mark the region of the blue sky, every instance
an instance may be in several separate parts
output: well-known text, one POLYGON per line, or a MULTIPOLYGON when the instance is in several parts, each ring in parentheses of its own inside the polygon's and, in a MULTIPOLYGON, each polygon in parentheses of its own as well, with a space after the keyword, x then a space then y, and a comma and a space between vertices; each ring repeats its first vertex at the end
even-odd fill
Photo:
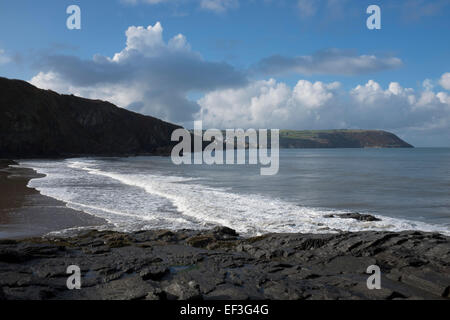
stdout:
POLYGON ((274 127, 299 129, 350 128, 385 129, 395 132, 413 144, 427 146, 449 146, 450 122, 450 61, 449 20, 450 0, 425 1, 419 0, 406 1, 294 0, 290 1, 250 0, 77 0, 8 1, 0 0, 0 76, 27 80, 40 87, 111 101, 119 106, 189 126, 192 121, 201 118, 209 127, 274 127), (366 26, 366 8, 372 4, 380 5, 383 24, 381 30, 368 30, 366 26), (66 8, 74 3, 81 8, 81 30, 68 30, 66 8), (173 47, 169 42, 180 33, 183 37, 179 46, 173 47), (135 43, 127 46, 127 40, 134 39, 135 43), (142 26, 142 30, 128 28, 142 26))

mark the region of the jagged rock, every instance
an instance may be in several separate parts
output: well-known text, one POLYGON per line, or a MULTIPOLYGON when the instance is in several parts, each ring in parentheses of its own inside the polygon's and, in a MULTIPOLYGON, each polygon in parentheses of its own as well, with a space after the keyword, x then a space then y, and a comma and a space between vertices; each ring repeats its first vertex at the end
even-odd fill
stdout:
POLYGON ((99 300, 131 300, 144 299, 150 292, 154 292, 155 288, 152 283, 144 281, 138 276, 132 276, 121 279, 112 281, 105 284, 101 284, 93 287, 84 288, 77 290, 72 290, 65 293, 62 297, 64 299, 99 300))
POLYGON ((422 270, 417 270, 416 268, 409 267, 401 270, 405 273, 401 276, 401 281, 404 283, 442 297, 449 297, 450 277, 450 273, 437 273, 427 268, 422 270))
POLYGON ((344 256, 335 257, 323 265, 322 269, 324 273, 342 273, 365 274, 368 266, 374 265, 376 264, 376 260, 372 258, 368 257, 356 257, 348 255, 344 256))
POLYGON ((328 218, 335 218, 350 219, 354 219, 360 221, 381 221, 381 219, 380 219, 368 214, 362 214, 358 213, 354 212, 356 213, 335 214, 326 215, 325 217, 328 218))
POLYGON ((163 288, 164 292, 165 292, 168 299, 171 300, 177 299, 178 300, 198 300, 203 299, 198 286, 195 282, 183 283, 176 281, 174 282, 163 288))
POLYGON ((190 238, 186 240, 186 243, 191 246, 198 248, 203 248, 207 247, 207 245, 215 241, 215 239, 210 235, 199 235, 190 238))
POLYGON ((152 266, 144 269, 140 272, 140 276, 145 280, 159 280, 166 275, 169 271, 169 269, 165 267, 161 266, 152 266))
POLYGON ((30 286, 26 287, 7 287, 3 288, 4 294, 7 300, 44 300, 54 298, 55 292, 48 288, 36 286, 30 286))
POLYGON ((232 228, 218 226, 212 230, 212 232, 216 237, 225 238, 235 238, 239 236, 239 235, 235 230, 231 229, 232 228))
POLYGON ((231 229, 217 229, 207 231, 182 230, 177 232, 153 230, 128 234, 96 231, 84 232, 77 236, 63 239, 36 239, 16 241, 3 241, 0 245, 0 299, 223 299, 449 299, 450 275, 449 236, 420 232, 367 232, 328 234, 272 234, 247 239, 238 237, 231 229), (66 270, 69 265, 78 265, 81 270, 82 290, 68 290, 66 286, 67 275, 66 270), (365 284, 369 276, 366 272, 367 267, 375 264, 381 268, 381 290, 369 290, 365 284), (107 243, 117 241, 125 245, 111 246, 101 253, 107 243))
MULTIPOLYGON (((219 286, 211 292, 205 295, 205 300, 247 300, 251 298, 251 294, 245 288, 227 284, 219 286)), ((252 298, 257 299, 259 295, 257 295, 252 298)))

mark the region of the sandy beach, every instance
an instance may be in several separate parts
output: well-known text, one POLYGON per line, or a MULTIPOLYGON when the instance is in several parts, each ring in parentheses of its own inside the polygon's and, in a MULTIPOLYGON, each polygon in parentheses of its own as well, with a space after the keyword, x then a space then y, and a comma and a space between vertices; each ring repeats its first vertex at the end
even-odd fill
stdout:
POLYGON ((0 160, 0 239, 17 239, 42 236, 50 232, 69 228, 87 226, 96 226, 106 223, 103 219, 97 218, 83 212, 74 210, 69 208, 62 202, 46 196, 41 195, 37 190, 27 187, 29 180, 41 177, 34 170, 23 168, 11 167, 16 162, 9 160, 0 160))

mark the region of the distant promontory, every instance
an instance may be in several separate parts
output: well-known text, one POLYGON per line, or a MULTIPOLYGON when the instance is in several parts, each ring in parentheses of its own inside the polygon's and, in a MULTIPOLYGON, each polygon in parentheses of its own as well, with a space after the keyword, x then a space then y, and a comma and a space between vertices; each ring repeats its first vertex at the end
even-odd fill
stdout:
POLYGON ((394 134, 389 132, 378 130, 313 130, 307 131, 285 130, 280 130, 280 146, 283 148, 412 148, 413 146, 404 141, 394 134))

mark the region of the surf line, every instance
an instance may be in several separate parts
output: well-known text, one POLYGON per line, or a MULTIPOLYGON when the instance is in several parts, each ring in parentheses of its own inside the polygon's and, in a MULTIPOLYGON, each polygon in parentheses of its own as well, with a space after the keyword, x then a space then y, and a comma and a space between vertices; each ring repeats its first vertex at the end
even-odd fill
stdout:
POLYGON ((260 175, 276 175, 279 170, 279 129, 261 129, 257 130, 253 129, 229 129, 225 130, 225 138, 222 130, 214 129, 203 130, 202 121, 195 121, 193 133, 183 128, 174 130, 171 137, 171 141, 179 143, 173 147, 171 155, 172 161, 175 165, 187 164, 188 165, 199 165, 203 164, 212 165, 242 165, 249 164, 254 165, 261 164, 260 175), (270 131, 270 146, 268 143, 268 131, 270 131), (226 147, 226 152, 224 152, 224 144, 226 147), (211 142, 207 145, 203 142, 211 142), (247 157, 247 149, 248 151, 248 160, 247 157))

